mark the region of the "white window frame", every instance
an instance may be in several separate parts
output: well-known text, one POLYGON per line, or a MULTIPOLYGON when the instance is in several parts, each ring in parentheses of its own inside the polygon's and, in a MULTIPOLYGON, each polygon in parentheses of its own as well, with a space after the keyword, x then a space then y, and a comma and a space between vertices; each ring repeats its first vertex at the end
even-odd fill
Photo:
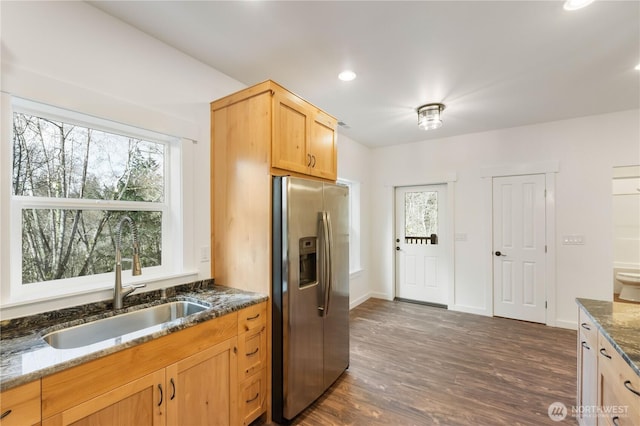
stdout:
POLYGON ((350 274, 357 274, 362 270, 361 259, 361 206, 360 183, 355 181, 339 178, 336 183, 349 187, 349 270, 350 274))
POLYGON ((150 141, 164 144, 164 202, 142 202, 14 196, 10 187, 13 174, 12 161, 2 162, 8 166, 8 187, 1 194, 8 194, 9 202, 9 246, 10 262, 6 262, 2 265, 9 268, 9 283, 2 282, 3 303, 12 305, 72 295, 83 294, 114 288, 114 272, 35 283, 22 284, 22 210, 33 208, 53 208, 95 210, 146 211, 162 211, 162 250, 160 266, 143 268, 143 274, 135 277, 128 275, 128 271, 123 271, 123 280, 125 284, 138 284, 171 277, 181 273, 182 265, 182 206, 180 194, 182 176, 181 165, 181 146, 179 138, 158 133, 64 109, 13 97, 8 117, 2 117, 3 123, 10 123, 9 136, 7 144, 3 149, 3 155, 12 156, 13 134, 13 112, 20 112, 150 141))

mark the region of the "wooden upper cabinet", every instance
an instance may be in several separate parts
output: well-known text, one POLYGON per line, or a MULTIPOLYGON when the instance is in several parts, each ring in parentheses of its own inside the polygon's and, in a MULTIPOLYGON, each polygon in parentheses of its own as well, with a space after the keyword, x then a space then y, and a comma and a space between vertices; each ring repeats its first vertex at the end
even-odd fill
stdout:
POLYGON ((337 175, 337 155, 335 129, 336 125, 336 120, 322 111, 316 110, 311 123, 311 131, 309 147, 309 153, 312 155, 311 174, 323 178, 336 181, 337 175))
POLYGON ((274 110, 273 121, 272 156, 272 167, 335 181, 337 177, 337 156, 335 132, 336 126, 336 119, 282 88, 274 90, 273 101, 274 110))
POLYGON ((211 103, 212 121, 212 145, 215 149, 212 153, 216 167, 231 167, 220 162, 241 161, 244 165, 247 159, 252 160, 261 149, 266 149, 270 158, 271 175, 287 174, 312 176, 326 180, 335 181, 337 177, 337 153, 336 134, 337 120, 333 117, 272 81, 266 81, 211 103), (266 113, 254 106, 265 96, 271 95, 270 108, 266 113), (250 129, 256 128, 263 129, 265 125, 270 125, 271 133, 267 135, 250 129), (242 133, 247 133, 246 137, 240 137, 242 133))
POLYGON ((309 140, 309 112, 304 102, 292 94, 284 91, 275 91, 273 97, 274 112, 273 117, 273 136, 271 144, 272 156, 272 167, 308 174, 311 162, 308 150, 309 140))

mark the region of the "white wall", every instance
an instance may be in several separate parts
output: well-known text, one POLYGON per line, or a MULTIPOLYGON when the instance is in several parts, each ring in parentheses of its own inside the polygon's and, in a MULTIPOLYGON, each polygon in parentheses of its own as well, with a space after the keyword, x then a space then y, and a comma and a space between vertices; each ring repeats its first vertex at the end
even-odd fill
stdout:
POLYGON ((347 137, 338 133, 338 178, 358 183, 360 187, 360 240, 361 262, 359 271, 352 272, 350 283, 350 302, 352 308, 356 306, 372 296, 370 282, 370 250, 372 225, 368 207, 370 203, 371 191, 371 170, 370 166, 371 150, 347 137))
POLYGON ((640 115, 638 110, 623 112, 500 130, 372 150, 372 170, 376 170, 372 182, 372 223, 377 232, 372 233, 372 291, 388 298, 393 297, 393 186, 433 182, 452 174, 458 177, 455 183, 455 232, 467 234, 467 241, 457 241, 455 247, 455 297, 449 303, 451 308, 487 315, 492 315, 491 294, 491 259, 486 252, 490 246, 490 200, 483 184, 483 168, 498 166, 514 166, 552 161, 559 161, 559 171, 556 176, 556 273, 557 286, 555 295, 556 305, 549 308, 555 315, 549 323, 572 328, 576 321, 575 297, 612 300, 612 207, 611 182, 613 166, 636 164, 640 155, 640 115), (580 233, 585 236, 585 244, 581 246, 561 245, 561 236, 580 233))
MULTIPOLYGON (((209 169, 210 123, 209 103, 213 100, 243 88, 242 84, 82 2, 3 2, 1 8, 2 72, 1 87, 4 101, 9 94, 97 116, 159 132, 195 140, 183 142, 184 191, 181 195, 184 208, 184 268, 195 279, 210 278, 210 261, 200 262, 200 249, 210 246, 210 208, 209 169)), ((16 316, 109 298, 110 290, 95 294, 50 301, 36 305, 9 307, 5 304, 2 310, 3 318, 16 316)), ((0 237, 8 235, 8 206, 3 204, 0 213, 0 237)), ((8 191, 11 165, 3 160, 0 181, 3 191, 8 191)), ((4 252, 0 264, 0 278, 4 283, 8 278, 8 257, 4 252)), ((4 129, 2 141, 3 157, 11 143, 4 129)))

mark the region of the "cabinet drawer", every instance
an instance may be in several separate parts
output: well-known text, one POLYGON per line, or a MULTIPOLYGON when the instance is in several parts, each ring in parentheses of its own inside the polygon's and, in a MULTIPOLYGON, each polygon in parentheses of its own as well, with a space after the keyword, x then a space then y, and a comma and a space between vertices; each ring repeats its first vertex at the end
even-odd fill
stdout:
POLYGON ((40 381, 38 380, 0 393, 0 416, 4 416, 0 420, 0 426, 21 426, 38 424, 41 420, 41 411, 40 407, 41 403, 40 394, 40 381))
POLYGON ((248 307, 239 311, 238 324, 238 334, 240 334, 255 329, 264 327, 266 323, 266 302, 265 302, 248 307))
POLYGON ((579 332, 584 338, 583 340, 587 342, 588 346, 594 348, 598 345, 598 331, 595 325, 588 315, 583 309, 579 309, 579 332))
POLYGON ((239 336, 238 341, 238 364, 239 380, 244 380, 266 366, 266 326, 263 325, 262 327, 246 332, 239 336))
POLYGON ((266 397, 266 370, 264 369, 242 382, 239 388, 239 398, 238 402, 241 422, 242 420, 242 425, 247 425, 257 418, 265 411, 266 397))

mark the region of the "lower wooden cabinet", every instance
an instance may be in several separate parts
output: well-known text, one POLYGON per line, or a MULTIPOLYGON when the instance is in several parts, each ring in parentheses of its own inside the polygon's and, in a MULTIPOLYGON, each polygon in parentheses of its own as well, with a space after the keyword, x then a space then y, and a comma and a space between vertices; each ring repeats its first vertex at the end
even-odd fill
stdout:
POLYGON ((246 309, 239 314, 238 355, 238 373, 239 389, 238 406, 241 425, 248 425, 266 411, 267 399, 267 354, 268 350, 266 334, 266 304, 262 303, 246 309))
POLYGON ((578 423, 582 426, 640 426, 640 378, 615 349, 606 336, 599 331, 582 307, 579 311, 579 327, 577 352, 578 356, 577 405, 579 409, 577 415, 578 423))
MULTIPOLYGON (((104 425, 120 425, 124 426, 147 425, 159 426, 165 424, 165 418, 164 414, 166 409, 165 392, 162 388, 165 378, 165 370, 160 370, 132 381, 94 398, 64 410, 44 420, 42 426, 64 426, 68 425, 81 426, 104 425)), ((79 388, 76 392, 82 392, 79 388)))
POLYGON ((237 367, 236 346, 236 338, 232 338, 209 349, 178 362, 167 368, 166 394, 165 399, 167 403, 167 425, 232 425, 237 424, 236 404, 232 397, 237 393, 236 384, 236 371, 237 367))
POLYGON ((266 303, 262 303, 189 328, 45 377, 24 391, 22 386, 2 393, 2 408, 11 403, 14 407, 11 414, 18 422, 8 423, 11 415, 2 420, 0 426, 39 424, 42 411, 42 426, 91 425, 150 426, 213 425, 218 426, 248 424, 267 410, 267 384, 266 303), (34 416, 25 418, 26 406, 34 416))
POLYGON ((640 378, 623 359, 603 335, 599 333, 598 340, 598 348, 597 405, 603 409, 598 419, 598 425, 625 426, 638 426, 640 422, 640 378))
POLYGON ((242 425, 247 425, 256 419, 265 411, 266 403, 266 375, 263 369, 241 383, 238 402, 240 421, 242 425))
POLYGON ((41 409, 40 411, 41 400, 40 379, 8 390, 0 393, 0 426, 21 426, 36 425, 40 424, 41 418, 41 409))

